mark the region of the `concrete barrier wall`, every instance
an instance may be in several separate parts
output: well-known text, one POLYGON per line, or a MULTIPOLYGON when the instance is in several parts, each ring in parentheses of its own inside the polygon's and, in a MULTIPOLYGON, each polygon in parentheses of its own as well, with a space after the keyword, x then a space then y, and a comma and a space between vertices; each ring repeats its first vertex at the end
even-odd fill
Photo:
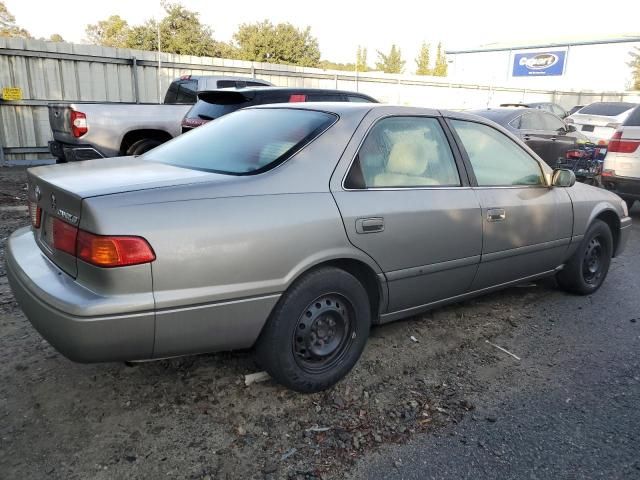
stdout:
POLYGON ((280 86, 336 88, 364 92, 386 103, 453 109, 481 108, 507 102, 530 101, 554 101, 569 109, 573 105, 605 100, 624 100, 640 102, 640 95, 627 92, 576 92, 541 90, 526 90, 500 85, 479 85, 448 82, 447 78, 404 75, 395 75, 372 72, 360 73, 317 69, 264 63, 170 54, 161 54, 160 82, 158 79, 158 55, 154 52, 76 44, 5 38, 0 38, 0 87, 20 87, 24 95, 21 101, 0 102, 0 163, 48 158, 47 143, 52 137, 48 121, 47 103, 62 101, 129 102, 154 103, 160 101, 172 80, 182 75, 230 75, 262 78, 280 86))

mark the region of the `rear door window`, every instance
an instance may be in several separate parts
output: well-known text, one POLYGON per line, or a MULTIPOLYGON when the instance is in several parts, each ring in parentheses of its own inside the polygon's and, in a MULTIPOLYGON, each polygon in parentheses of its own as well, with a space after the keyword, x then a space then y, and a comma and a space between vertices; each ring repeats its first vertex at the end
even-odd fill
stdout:
POLYGON ((522 115, 520 122, 520 130, 530 130, 545 131, 545 124, 543 114, 539 112, 529 112, 522 115))
POLYGON ((186 80, 178 82, 178 89, 175 102, 177 104, 192 104, 196 103, 197 99, 197 80, 186 80))
POLYGON ((379 121, 368 134, 359 151, 345 183, 346 187, 352 189, 375 188, 404 188, 434 186, 460 186, 461 182, 451 149, 438 119, 425 117, 390 117, 379 121))
POLYGON ((543 113, 542 118, 545 126, 544 130, 553 131, 564 130, 565 126, 564 122, 555 116, 551 114, 543 113))
POLYGON ((186 118, 200 120, 210 121, 233 112, 242 108, 252 105, 252 102, 248 101, 241 101, 233 103, 225 103, 223 104, 206 102, 202 100, 199 100, 189 111, 186 116, 186 118))
POLYGON ((617 116, 636 106, 636 104, 623 102, 598 102, 586 106, 580 110, 579 114, 584 114, 608 116, 617 116))
POLYGON ((316 93, 307 95, 307 102, 341 102, 345 101, 343 94, 323 93, 316 93))
POLYGON ((347 99, 349 102, 360 103, 371 103, 371 100, 367 99, 367 98, 356 95, 347 95, 347 99))
POLYGON ((274 108, 270 109, 251 109, 238 111, 195 129, 187 135, 181 135, 141 156, 146 160, 164 163, 180 167, 232 175, 248 175, 264 172, 285 161, 331 126, 337 119, 336 115, 317 111, 286 108, 274 108))

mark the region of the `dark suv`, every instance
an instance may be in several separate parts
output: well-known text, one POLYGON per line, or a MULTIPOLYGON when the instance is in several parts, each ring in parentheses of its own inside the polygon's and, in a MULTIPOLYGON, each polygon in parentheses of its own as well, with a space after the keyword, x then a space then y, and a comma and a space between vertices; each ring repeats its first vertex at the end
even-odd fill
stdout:
POLYGON ((268 87, 254 87, 256 88, 228 89, 213 90, 198 93, 198 101, 187 113, 182 122, 182 132, 184 133, 207 122, 242 108, 255 105, 279 103, 302 102, 350 102, 379 103, 374 99, 364 94, 348 91, 308 88, 268 87))

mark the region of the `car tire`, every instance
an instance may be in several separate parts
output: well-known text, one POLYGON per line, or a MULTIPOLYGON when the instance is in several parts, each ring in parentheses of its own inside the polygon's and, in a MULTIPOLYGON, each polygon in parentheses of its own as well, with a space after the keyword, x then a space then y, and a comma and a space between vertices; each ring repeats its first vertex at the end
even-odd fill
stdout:
POLYGON ((357 362, 365 346, 369 333, 371 321, 371 312, 368 294, 360 281, 346 271, 331 267, 324 267, 303 275, 284 294, 273 311, 258 340, 256 350, 258 363, 279 383, 298 392, 309 393, 327 389, 345 377, 357 362))
POLYGON ((134 156, 141 155, 163 143, 162 141, 154 139, 142 139, 133 143, 127 150, 126 154, 131 156, 132 155, 134 156))
POLYGON ((609 226, 601 220, 596 219, 588 229, 578 248, 556 277, 559 285, 563 289, 572 293, 583 295, 589 295, 598 290, 606 278, 611 261, 613 250, 613 237, 609 226))

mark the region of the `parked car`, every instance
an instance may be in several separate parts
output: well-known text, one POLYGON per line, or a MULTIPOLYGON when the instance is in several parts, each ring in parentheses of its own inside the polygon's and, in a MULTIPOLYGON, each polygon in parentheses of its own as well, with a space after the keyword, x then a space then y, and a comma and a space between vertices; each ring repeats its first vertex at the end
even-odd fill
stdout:
POLYGON ((181 121, 185 114, 196 101, 197 92, 214 88, 243 88, 249 85, 270 86, 269 82, 253 78, 217 76, 197 76, 185 75, 173 81, 167 90, 163 104, 110 103, 88 102, 54 103, 49 104, 49 120, 54 140, 48 143, 50 151, 59 163, 125 155, 139 155, 180 134, 181 130, 181 121))
POLYGON ((527 108, 495 108, 497 109, 473 110, 468 112, 491 120, 504 127, 522 140, 551 167, 556 167, 559 160, 565 159, 568 151, 579 149, 580 145, 588 141, 587 137, 576 131, 574 126, 566 123, 555 115, 542 110, 527 108))
POLYGON ((575 125, 576 129, 589 138, 593 143, 606 145, 619 126, 626 120, 630 113, 638 104, 626 102, 597 102, 586 106, 581 109, 567 118, 567 122, 575 125))
POLYGON ((286 87, 264 88, 247 88, 236 90, 222 90, 202 92, 198 94, 198 101, 185 116, 182 122, 182 132, 184 133, 219 117, 245 107, 264 104, 300 102, 347 102, 378 103, 375 99, 365 94, 354 92, 328 89, 308 88, 290 88, 286 87))
POLYGON ((516 137, 487 119, 463 113, 362 103, 294 104, 249 107, 225 116, 140 156, 31 168, 27 173, 32 226, 15 231, 6 242, 7 275, 16 298, 31 323, 51 344, 70 359, 85 362, 145 359, 255 347, 260 363, 278 382, 305 393, 328 388, 347 374, 362 353, 372 323, 386 323, 524 281, 554 275, 563 289, 580 294, 592 294, 603 284, 612 258, 623 250, 632 225, 625 202, 612 192, 576 183, 572 171, 553 170, 516 137))
POLYGON ((563 119, 568 115, 564 108, 557 104, 552 102, 530 102, 526 103, 505 103, 500 105, 500 107, 517 107, 537 109, 549 112, 563 119))
POLYGON ((640 200, 640 106, 635 108, 610 139, 608 152, 605 158, 602 176, 602 182, 605 188, 615 192, 627 202, 630 209, 636 200, 640 200))

